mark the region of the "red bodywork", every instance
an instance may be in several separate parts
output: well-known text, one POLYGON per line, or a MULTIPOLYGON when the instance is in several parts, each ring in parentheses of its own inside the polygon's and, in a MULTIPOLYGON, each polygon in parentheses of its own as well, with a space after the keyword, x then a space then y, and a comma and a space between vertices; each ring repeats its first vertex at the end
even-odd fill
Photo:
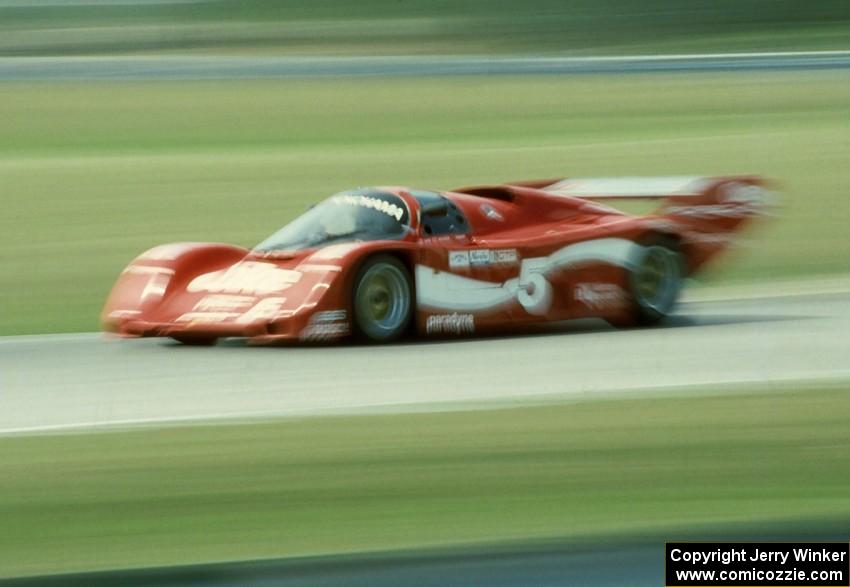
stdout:
POLYGON ((423 335, 449 335, 496 330, 542 322, 595 316, 615 323, 628 323, 634 318, 628 283, 630 260, 643 243, 662 235, 677 240, 690 276, 731 243, 735 233, 762 211, 767 201, 763 182, 757 177, 637 178, 547 180, 459 189, 441 193, 465 214, 469 233, 437 236, 425 234, 418 202, 406 187, 378 188, 401 197, 410 211, 410 231, 403 239, 335 244, 321 248, 271 255, 223 244, 180 243, 158 246, 139 256, 124 270, 109 297, 102 315, 104 330, 127 336, 248 337, 254 343, 341 339, 352 332, 352 286, 359 267, 367 257, 380 253, 398 256, 408 268, 414 280, 416 330, 423 335), (634 198, 660 199, 660 207, 652 214, 638 217, 617 210, 599 201, 634 198))

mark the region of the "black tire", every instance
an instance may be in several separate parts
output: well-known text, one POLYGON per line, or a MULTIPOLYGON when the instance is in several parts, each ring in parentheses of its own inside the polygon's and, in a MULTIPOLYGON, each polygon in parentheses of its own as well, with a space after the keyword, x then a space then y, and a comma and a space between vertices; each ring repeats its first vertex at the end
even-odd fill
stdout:
POLYGON ((356 335, 363 340, 380 343, 393 341, 400 337, 409 329, 413 314, 413 283, 409 272, 403 263, 394 256, 382 254, 367 259, 360 268, 353 283, 352 293, 353 324, 356 335))
POLYGON ((211 346, 215 345, 217 341, 217 337, 187 335, 174 335, 170 337, 183 345, 192 346, 211 346))
POLYGON ((657 237, 643 243, 641 249, 633 261, 629 276, 629 288, 635 311, 636 321, 639 325, 656 325, 674 310, 682 288, 684 273, 684 258, 676 241, 668 237, 657 237))

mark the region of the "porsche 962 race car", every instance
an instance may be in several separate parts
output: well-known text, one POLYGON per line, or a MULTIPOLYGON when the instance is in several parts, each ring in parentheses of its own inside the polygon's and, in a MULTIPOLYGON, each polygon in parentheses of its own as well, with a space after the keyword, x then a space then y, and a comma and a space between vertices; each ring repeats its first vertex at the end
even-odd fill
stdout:
POLYGON ((763 211, 767 200, 763 181, 755 177, 661 177, 527 181, 438 192, 400 187, 361 188, 336 194, 315 206, 252 249, 222 244, 180 243, 156 246, 127 265, 111 292, 102 315, 103 329, 129 337, 170 337, 188 344, 210 344, 222 337, 246 337, 253 343, 338 340, 353 335, 371 342, 389 342, 411 332, 434 336, 462 335, 586 317, 598 317, 620 326, 657 323, 672 311, 686 277, 694 274, 729 245, 738 231, 763 211), (647 215, 630 215, 610 206, 606 201, 637 198, 661 200, 657 211, 647 215))

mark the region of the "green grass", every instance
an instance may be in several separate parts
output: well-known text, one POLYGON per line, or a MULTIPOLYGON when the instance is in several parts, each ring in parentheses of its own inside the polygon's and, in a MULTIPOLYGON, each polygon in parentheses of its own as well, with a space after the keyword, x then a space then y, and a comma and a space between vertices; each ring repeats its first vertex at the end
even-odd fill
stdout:
POLYGON ((309 54, 606 53, 702 51, 753 51, 826 49, 847 49, 850 36, 850 11, 845 0, 696 0, 685 3, 668 0, 605 0, 529 0, 519 3, 509 0, 369 0, 364 2, 285 0, 216 0, 191 3, 63 3, 22 7, 20 2, 0 3, 0 55, 91 54, 186 51, 309 54))
POLYGON ((0 86, 0 210, 0 334, 94 330, 101 305, 115 277, 131 258, 157 243, 190 240, 255 244, 316 201, 336 191, 362 185, 410 185, 444 189, 470 184, 556 176, 759 173, 776 180, 783 197, 776 217, 752 233, 753 243, 735 262, 715 273, 715 278, 746 280, 849 272, 850 242, 847 238, 850 174, 850 73, 811 73, 664 76, 510 77, 203 83, 7 83, 0 86))
POLYGON ((765 394, 622 400, 473 412, 332 417, 278 422, 0 439, 0 576, 96 569, 551 538, 603 540, 651 533, 674 537, 693 531, 842 520, 850 517, 850 430, 847 388, 765 394))

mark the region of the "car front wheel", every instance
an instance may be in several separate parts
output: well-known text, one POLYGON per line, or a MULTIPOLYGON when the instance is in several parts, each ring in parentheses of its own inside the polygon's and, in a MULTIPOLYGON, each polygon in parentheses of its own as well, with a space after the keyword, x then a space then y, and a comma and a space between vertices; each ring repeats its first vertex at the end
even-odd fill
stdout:
POLYGON ((354 282, 353 293, 353 302, 354 324, 357 334, 370 342, 389 342, 402 336, 408 328, 413 314, 412 291, 412 281, 409 272, 401 261, 391 255, 377 255, 367 260, 360 269, 354 282))

